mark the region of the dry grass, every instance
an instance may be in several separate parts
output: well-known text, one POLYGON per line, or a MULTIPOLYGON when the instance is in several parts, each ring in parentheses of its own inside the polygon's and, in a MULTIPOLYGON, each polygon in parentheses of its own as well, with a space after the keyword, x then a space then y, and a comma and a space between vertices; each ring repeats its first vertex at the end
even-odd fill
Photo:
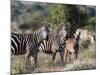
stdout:
MULTIPOLYGON (((27 70, 29 74, 30 73, 36 73, 47 72, 62 71, 69 71, 78 70, 82 70, 95 69, 96 67, 96 51, 95 44, 94 44, 92 45, 91 45, 87 48, 80 48, 79 56, 78 59, 73 62, 69 63, 68 62, 65 66, 61 66, 61 61, 59 53, 57 53, 56 59, 54 63, 52 63, 51 58, 52 58, 51 55, 43 54, 45 53, 40 52, 38 56, 38 62, 37 66, 34 66, 34 64, 29 66, 31 68, 27 70)), ((24 59, 24 55, 22 56, 12 56, 11 59, 12 63, 11 61, 11 74, 20 74, 25 72, 23 72, 24 68, 25 67, 23 67, 25 63, 24 59)))
POLYGON ((66 71, 81 70, 85 70, 94 69, 96 68, 96 51, 95 44, 91 45, 90 44, 89 48, 85 49, 84 47, 84 49, 80 49, 79 56, 77 60, 76 60, 72 63, 66 64, 66 67, 63 69, 66 71))

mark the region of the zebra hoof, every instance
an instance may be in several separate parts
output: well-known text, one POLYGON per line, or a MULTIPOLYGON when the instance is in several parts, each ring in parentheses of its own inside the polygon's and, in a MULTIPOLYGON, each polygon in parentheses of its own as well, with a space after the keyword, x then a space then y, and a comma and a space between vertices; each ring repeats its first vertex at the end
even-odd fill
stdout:
POLYGON ((62 65, 64 68, 65 64, 66 63, 61 63, 61 67, 62 65))

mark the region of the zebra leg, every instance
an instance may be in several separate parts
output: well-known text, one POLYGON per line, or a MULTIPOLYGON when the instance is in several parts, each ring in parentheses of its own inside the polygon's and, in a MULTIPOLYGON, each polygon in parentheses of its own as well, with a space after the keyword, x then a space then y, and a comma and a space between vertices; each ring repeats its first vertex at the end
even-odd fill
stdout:
POLYGON ((53 52, 52 55, 52 62, 54 63, 55 58, 56 54, 56 52, 53 52))
POLYGON ((36 53, 32 54, 32 56, 34 59, 34 64, 37 65, 37 60, 38 52, 34 52, 36 53))
POLYGON ((78 53, 76 51, 76 59, 78 59, 78 53))
POLYGON ((33 52, 31 52, 31 69, 30 67, 31 71, 34 71, 36 69, 37 65, 37 53, 34 52, 34 55, 33 52))
POLYGON ((60 52, 61 62, 62 67, 64 65, 63 56, 64 53, 62 52, 60 52))
POLYGON ((78 52, 75 52, 74 55, 74 60, 78 59, 78 52))
POLYGON ((79 48, 78 44, 75 50, 75 59, 78 59, 79 48))
POLYGON ((29 64, 29 59, 31 55, 30 56, 30 52, 27 52, 25 56, 25 60, 24 71, 26 74, 28 67, 30 67, 29 64))
POLYGON ((75 51, 75 59, 78 59, 78 53, 79 49, 77 48, 75 51))
POLYGON ((34 63, 37 64, 37 53, 34 57, 34 63))

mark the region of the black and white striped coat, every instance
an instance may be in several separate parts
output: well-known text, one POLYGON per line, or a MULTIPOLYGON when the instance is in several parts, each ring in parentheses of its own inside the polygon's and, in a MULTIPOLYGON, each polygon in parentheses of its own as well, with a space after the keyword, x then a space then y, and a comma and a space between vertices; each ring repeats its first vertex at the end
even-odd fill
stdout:
POLYGON ((21 55, 25 54, 25 61, 29 61, 29 58, 32 57, 34 58, 36 64, 37 62, 37 55, 39 50, 38 49, 38 48, 40 44, 43 40, 47 40, 49 35, 49 31, 50 33, 49 28, 48 26, 43 26, 45 27, 42 27, 39 29, 35 31, 31 34, 27 34, 15 33, 11 33, 11 51, 12 55, 21 55))
POLYGON ((40 43, 39 50, 43 52, 44 53, 53 55, 52 56, 52 61, 54 61, 55 57, 57 52, 60 52, 61 60, 63 65, 63 55, 64 49, 66 46, 65 40, 67 40, 69 35, 68 34, 67 27, 66 29, 65 25, 59 33, 55 33, 50 36, 48 41, 44 40, 41 44, 40 43))
POLYGON ((31 34, 25 34, 15 33, 11 33, 11 49, 12 55, 21 55, 26 53, 28 48, 30 47, 30 50, 32 48, 33 40, 33 35, 31 34))
POLYGON ((43 40, 39 47, 39 50, 42 51, 47 54, 52 54, 54 52, 58 52, 63 51, 63 50, 65 47, 65 41, 62 39, 61 38, 59 35, 53 34, 49 37, 49 38, 48 42, 47 40, 43 40))

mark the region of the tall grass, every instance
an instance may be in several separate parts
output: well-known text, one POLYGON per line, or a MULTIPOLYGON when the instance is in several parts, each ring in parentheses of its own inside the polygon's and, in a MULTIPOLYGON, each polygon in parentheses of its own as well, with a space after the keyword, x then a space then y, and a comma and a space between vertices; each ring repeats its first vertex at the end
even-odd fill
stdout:
MULTIPOLYGON (((33 67, 34 65, 34 63, 28 67, 30 67, 31 68, 26 70, 29 71, 26 73, 35 73, 48 72, 63 71, 67 71, 78 70, 82 70, 95 69, 96 67, 96 52, 95 43, 91 45, 90 44, 88 48, 80 47, 80 49, 78 59, 71 63, 66 63, 66 64, 65 66, 61 66, 61 61, 59 53, 57 53, 56 58, 54 64, 51 59, 53 57, 50 55, 48 55, 41 52, 39 52, 38 57, 38 61, 37 66, 33 67)), ((24 73, 24 68, 25 70, 24 66, 25 64, 24 55, 22 56, 12 56, 11 59, 11 74, 20 74, 24 73)), ((32 61, 33 63, 34 61, 34 60, 32 61)))
POLYGON ((96 67, 96 52, 95 43, 91 45, 90 44, 88 48, 81 47, 80 50, 79 54, 78 59, 73 62, 74 63, 66 64, 66 67, 63 69, 66 71, 70 70, 68 71, 77 70, 82 70, 95 69, 96 67))

